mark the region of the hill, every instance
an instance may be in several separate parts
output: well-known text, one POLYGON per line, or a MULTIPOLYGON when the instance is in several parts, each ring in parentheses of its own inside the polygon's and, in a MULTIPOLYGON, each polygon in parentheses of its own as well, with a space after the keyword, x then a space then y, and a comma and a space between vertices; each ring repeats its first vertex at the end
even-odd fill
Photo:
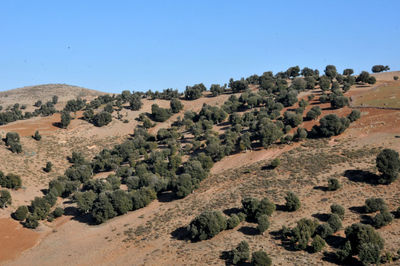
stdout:
MULTIPOLYGON (((71 164, 67 159, 73 151, 82 153, 88 161, 106 148, 112 150, 115 144, 136 140, 132 134, 137 126, 142 124, 140 114, 146 113, 151 118, 152 105, 156 104, 163 108, 169 108, 170 100, 145 98, 139 111, 131 110, 126 102, 120 110, 112 113, 112 122, 102 127, 96 127, 81 118, 83 111, 77 111, 76 117, 66 129, 58 128, 52 124, 60 119, 59 114, 18 121, 0 127, 3 133, 14 131, 20 133, 23 153, 19 154, 12 153, 6 146, 0 144, 0 170, 6 173, 15 173, 21 176, 24 188, 11 191, 13 201, 10 207, 0 210, 0 237, 5 235, 1 245, 0 262, 6 265, 25 265, 32 264, 49 265, 60 264, 111 265, 204 265, 229 263, 226 252, 236 247, 240 241, 247 240, 252 251, 263 249, 268 253, 275 265, 333 265, 333 255, 345 240, 344 228, 356 222, 371 223, 372 215, 363 213, 363 206, 366 198, 379 197, 384 199, 393 214, 399 206, 398 192, 400 187, 400 179, 388 185, 368 183, 367 177, 376 175, 375 157, 382 148, 391 148, 400 152, 400 145, 397 140, 400 110, 344 106, 338 109, 332 109, 329 102, 323 103, 319 99, 323 92, 317 87, 301 92, 297 97, 308 102, 301 114, 306 114, 312 107, 319 106, 323 116, 329 114, 345 117, 353 110, 360 110, 361 118, 354 122, 340 135, 327 138, 310 138, 303 140, 279 140, 265 148, 255 142, 250 148, 228 154, 215 160, 209 176, 205 179, 188 195, 181 199, 175 198, 173 190, 166 189, 158 193, 157 198, 147 206, 109 220, 99 225, 94 225, 90 213, 82 214, 78 212, 73 198, 57 198, 56 206, 61 206, 65 212, 63 216, 52 221, 41 221, 39 227, 33 231, 10 219, 10 215, 19 205, 28 205, 36 197, 42 197, 50 181, 64 174, 71 164), (270 218, 270 228, 260 235, 253 221, 243 221, 235 229, 223 231, 209 240, 190 242, 187 236, 186 227, 194 217, 207 210, 219 210, 226 216, 240 212, 241 200, 247 197, 267 198, 276 204, 277 208, 270 218), (293 228, 301 218, 315 219, 321 224, 326 223, 331 204, 341 204, 345 209, 342 229, 326 238, 327 246, 323 252, 312 253, 308 250, 295 250, 280 238, 280 231, 283 226, 293 228), (301 209, 295 212, 288 212, 284 210, 285 193, 292 190, 301 200, 301 209), (330 178, 337 178, 343 187, 336 191, 327 191, 327 185, 330 178), (31 136, 37 128, 43 133, 40 141, 33 140, 31 136), (42 169, 47 161, 53 162, 53 170, 48 174, 42 169), (269 166, 274 158, 280 158, 280 164, 276 169, 269 166), (12 229, 16 232, 13 239, 12 229)), ((148 147, 149 153, 138 157, 144 160, 157 160, 157 150, 165 150, 171 143, 156 134, 163 128, 170 129, 174 126, 180 133, 172 138, 180 145, 183 163, 191 157, 190 148, 196 139, 193 133, 200 129, 173 123, 184 119, 186 111, 203 112, 204 117, 213 117, 224 103, 234 95, 239 99, 244 92, 226 92, 213 98, 208 90, 201 98, 191 101, 180 98, 184 108, 163 122, 158 122, 147 131, 156 137, 148 142, 159 145, 148 147), (204 105, 219 107, 211 112, 202 109, 204 105)), ((392 79, 398 72, 374 74, 377 80, 375 84, 355 84, 343 95, 357 99, 385 87, 396 88, 400 83, 392 79)), ((385 240, 385 251, 395 254, 400 244, 400 219, 395 219, 392 223, 377 230, 385 240)), ((228 117, 211 125, 203 124, 224 140, 224 133, 234 128, 233 123, 228 117)), ((197 152, 209 152, 218 155, 223 146, 213 149, 206 149, 211 138, 200 133, 197 152)), ((100 171, 92 176, 94 181, 117 173, 119 168, 132 166, 125 162, 115 169, 100 171)), ((319 120, 305 120, 297 126, 311 131, 319 120)), ((298 102, 279 111, 281 117, 287 109, 294 111, 301 106, 298 102)), ((242 116, 259 108, 242 108, 236 113, 242 116)), ((262 91, 258 85, 250 85, 250 90, 255 93, 262 91)), ((285 136, 295 134, 296 126, 288 128, 285 136)), ((378 93, 374 97, 379 99, 387 97, 386 89, 384 94, 378 93)), ((96 111, 102 111, 106 104, 102 104, 96 111)), ((244 131, 252 130, 243 123, 244 131)), ((119 187, 126 191, 126 183, 119 187)), ((398 94, 389 95, 396 98, 398 94)))

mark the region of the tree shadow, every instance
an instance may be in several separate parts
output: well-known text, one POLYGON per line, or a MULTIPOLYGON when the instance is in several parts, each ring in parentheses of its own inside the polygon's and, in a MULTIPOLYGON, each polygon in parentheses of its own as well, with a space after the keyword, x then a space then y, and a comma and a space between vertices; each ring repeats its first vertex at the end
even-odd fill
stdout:
POLYGON ((364 224, 371 225, 373 224, 373 218, 371 216, 367 215, 363 214, 365 215, 361 215, 361 220, 360 222, 364 224))
POLYGON ((350 207, 349 210, 354 213, 361 214, 365 214, 365 207, 363 206, 352 206, 354 207, 350 207))
POLYGON ((97 224, 90 213, 84 214, 80 213, 76 207, 70 206, 71 207, 66 207, 64 210, 64 215, 69 216, 73 216, 72 219, 73 220, 90 225, 97 225, 97 224))
POLYGON ((231 216, 233 214, 237 214, 241 212, 242 210, 242 209, 234 207, 235 208, 231 208, 223 210, 223 213, 228 216, 231 216))
POLYGON ((181 226, 183 227, 180 227, 171 232, 171 236, 173 239, 182 240, 189 240, 189 233, 186 226, 181 226))
POLYGON ((255 227, 246 226, 242 226, 238 231, 246 235, 252 236, 256 235, 260 234, 259 233, 258 229, 254 228, 255 227))
POLYGON ((367 171, 361 170, 346 170, 343 175, 349 179, 350 181, 357 182, 362 182, 374 185, 378 182, 375 181, 379 179, 378 175, 375 174, 367 171))
POLYGON ((159 202, 168 203, 166 202, 171 202, 177 199, 174 193, 175 192, 169 191, 164 191, 166 192, 159 193, 157 197, 159 202))
POLYGON ((276 204, 276 211, 287 211, 287 209, 285 205, 281 204, 276 204))
POLYGON ((345 243, 346 242, 346 238, 339 236, 335 235, 331 235, 327 237, 326 236, 325 242, 330 246, 337 249, 341 248, 345 243))
POLYGON ((330 214, 322 213, 315 213, 317 214, 312 214, 312 218, 313 217, 321 221, 321 222, 325 222, 330 218, 330 214))
POLYGON ((52 125, 54 126, 62 129, 63 127, 61 123, 59 122, 53 122, 52 125))
POLYGON ((328 191, 328 188, 325 186, 314 186, 313 189, 318 190, 320 190, 324 192, 328 191))

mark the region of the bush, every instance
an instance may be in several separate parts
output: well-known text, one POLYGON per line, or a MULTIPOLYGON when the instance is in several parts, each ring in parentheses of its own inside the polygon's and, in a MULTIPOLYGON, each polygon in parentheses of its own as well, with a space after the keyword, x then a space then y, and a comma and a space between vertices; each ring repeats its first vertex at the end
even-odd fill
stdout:
POLYGON ((306 114, 306 119, 309 120, 314 120, 318 118, 321 114, 321 108, 318 106, 313 106, 306 114))
POLYGON ((18 153, 22 152, 22 147, 20 143, 20 137, 18 133, 14 132, 8 132, 6 135, 5 141, 6 145, 10 147, 10 150, 14 153, 18 153))
POLYGON ((389 211, 385 210, 383 210, 374 217, 373 217, 372 221, 372 225, 376 228, 380 228, 389 224, 392 222, 394 217, 393 216, 389 211))
POLYGON ((268 215, 264 214, 262 215, 260 215, 257 219, 257 228, 260 233, 261 234, 266 231, 269 227, 270 223, 269 222, 268 215))
POLYGON ((40 141, 42 137, 40 136, 42 135, 40 135, 38 130, 36 130, 34 135, 31 137, 37 141, 40 141))
POLYGON ((4 176, 3 172, 0 171, 0 186, 11 189, 17 189, 21 188, 22 184, 22 180, 21 180, 20 176, 16 175, 11 173, 5 176, 4 176))
POLYGON ((184 98, 187 100, 194 100, 199 98, 202 97, 202 92, 207 90, 206 89, 205 86, 202 83, 198 84, 197 84, 192 87, 191 86, 187 86, 185 91, 184 94, 184 98))
POLYGON ((316 234, 320 236, 324 239, 333 234, 334 233, 332 228, 328 225, 330 224, 323 223, 325 224, 320 224, 316 229, 316 234))
POLYGON ((52 168, 53 164, 51 162, 47 162, 45 168, 43 170, 48 173, 49 172, 53 169, 52 168))
POLYGON ((343 262, 349 258, 352 254, 352 249, 350 241, 346 241, 345 245, 340 249, 337 251, 335 255, 339 262, 343 262))
POLYGON ((218 211, 206 211, 201 214, 191 221, 188 227, 188 231, 192 240, 204 240, 212 238, 220 232, 226 229, 227 223, 226 225, 226 220, 222 213, 218 211))
POLYGON ((299 198, 292 192, 288 192, 285 197, 286 202, 285 206, 286 210, 291 212, 299 209, 301 205, 299 198))
POLYGON ((135 94, 131 96, 129 100, 130 109, 134 111, 138 111, 142 107, 143 103, 142 104, 141 97, 138 95, 135 94))
POLYGON ((335 96, 337 97, 333 97, 331 101, 330 100, 331 108, 335 109, 339 109, 349 105, 349 98, 345 96, 335 96))
POLYGON ((95 126, 100 127, 107 125, 112 121, 112 117, 110 113, 108 112, 103 111, 99 113, 98 113, 93 116, 92 122, 95 126))
POLYGON ((170 111, 170 110, 163 108, 159 107, 157 104, 153 104, 151 108, 152 111, 151 116, 152 120, 156 121, 157 122, 163 122, 167 120, 172 115, 170 111))
POLYGON ((71 119, 72 119, 69 112, 62 112, 61 115, 61 119, 60 124, 61 128, 67 128, 70 123, 71 119))
POLYGON ((384 246, 384 240, 380 236, 373 228, 373 226, 356 223, 346 228, 345 232, 346 238, 350 241, 351 247, 351 251, 353 255, 358 255, 362 249, 362 245, 368 243, 372 244, 376 246, 378 250, 382 250, 384 246))
POLYGON ((252 255, 252 259, 251 261, 252 265, 257 266, 268 266, 272 265, 272 261, 270 257, 269 257, 267 253, 262 250, 258 250, 260 251, 253 252, 252 255))
POLYGON ((336 214, 331 214, 327 222, 330 227, 332 228, 333 232, 336 232, 342 228, 342 223, 340 217, 336 214))
POLYGON ((19 221, 23 221, 25 220, 27 216, 29 211, 28 212, 28 207, 26 206, 19 206, 15 212, 13 214, 13 218, 19 221))
POLYGON ((316 235, 313 240, 311 244, 311 249, 313 253, 315 253, 319 252, 325 247, 326 243, 323 238, 318 235, 316 235))
POLYGON ((375 198, 374 197, 367 199, 365 202, 365 212, 368 213, 372 213, 378 211, 386 210, 387 209, 387 205, 386 204, 382 198, 375 198))
POLYGON ((78 192, 74 194, 74 199, 77 203, 78 210, 83 213, 89 213, 90 211, 93 207, 94 203, 97 198, 97 194, 91 190, 87 190, 89 191, 82 192, 78 192))
POLYGON ((292 127, 296 127, 301 124, 303 120, 301 115, 294 113, 295 112, 286 111, 284 114, 284 116, 283 121, 285 125, 290 125, 292 127))
POLYGON ((0 190, 0 208, 4 208, 11 204, 12 202, 11 195, 9 191, 7 190, 0 190))
POLYGON ((351 121, 349 122, 353 122, 357 120, 361 117, 361 112, 359 110, 355 109, 356 110, 352 110, 352 112, 346 117, 351 121))
POLYGON ((241 241, 237 247, 233 250, 232 251, 232 260, 233 264, 236 264, 245 262, 250 259, 250 251, 248 243, 245 241, 241 241))
POLYGON ((239 217, 235 214, 232 214, 227 220, 227 229, 232 229, 239 225, 240 221, 239 217))
POLYGON ((340 118, 335 114, 329 114, 320 119, 320 124, 319 126, 315 126, 313 127, 313 131, 323 137, 327 137, 336 136, 344 132, 347 127, 349 126, 350 122, 347 118, 340 118))
POLYGON ((364 243, 360 246, 359 257, 360 261, 364 264, 362 265, 369 265, 374 264, 378 265, 380 261, 380 256, 381 250, 378 245, 371 243, 364 243))
POLYGON ((64 213, 64 209, 60 207, 57 207, 53 212, 53 216, 56 218, 61 217, 64 213))
POLYGON ((276 208, 275 204, 271 202, 266 198, 265 198, 260 201, 254 198, 246 198, 242 200, 242 204, 244 212, 249 220, 256 220, 259 216, 264 215, 270 216, 275 210, 276 208))
POLYGON ((175 98, 173 98, 170 102, 170 107, 173 113, 177 113, 183 109, 183 105, 179 99, 175 98))
POLYGON ((374 65, 371 70, 372 70, 373 73, 377 73, 385 71, 389 71, 390 69, 390 67, 389 66, 379 65, 374 65))
POLYGON ((272 160, 270 164, 271 168, 275 169, 276 168, 280 165, 280 159, 278 158, 276 158, 272 160))
POLYGON ((397 179, 400 166, 400 163, 399 154, 395 151, 391 149, 383 149, 378 155, 376 159, 376 165, 378 169, 378 170, 381 174, 380 178, 378 180, 379 183, 384 183, 388 184, 392 182, 397 179))
POLYGON ((330 206, 331 212, 333 214, 334 214, 338 215, 341 220, 345 219, 344 218, 345 210, 343 206, 336 204, 334 204, 330 206))
POLYGON ((341 186, 341 185, 338 179, 334 178, 330 178, 329 180, 328 178, 328 190, 330 191, 334 191, 338 190, 341 186))
POLYGON ((38 218, 31 214, 32 215, 29 215, 26 219, 25 224, 24 222, 24 226, 28 228, 33 229, 37 228, 39 224, 38 222, 38 218))

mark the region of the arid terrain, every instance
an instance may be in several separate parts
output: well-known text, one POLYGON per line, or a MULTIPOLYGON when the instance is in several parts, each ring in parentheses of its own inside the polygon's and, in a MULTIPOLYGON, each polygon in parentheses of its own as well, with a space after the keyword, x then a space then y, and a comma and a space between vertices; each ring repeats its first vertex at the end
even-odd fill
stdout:
MULTIPOLYGON (((400 179, 388 185, 373 185, 362 181, 356 173, 363 171, 377 172, 375 164, 376 156, 382 148, 390 148, 400 152, 400 109, 400 81, 394 81, 392 76, 399 76, 400 72, 387 72, 374 75, 378 81, 373 85, 353 86, 345 95, 352 98, 349 106, 336 110, 329 109, 329 103, 321 104, 322 116, 333 113, 346 117, 353 109, 361 110, 361 118, 352 124, 344 133, 334 137, 321 139, 309 139, 284 145, 275 144, 268 148, 258 148, 227 156, 214 164, 209 175, 193 193, 182 199, 176 199, 167 191, 145 207, 111 219, 100 225, 89 225, 85 219, 68 210, 75 204, 69 199, 58 199, 58 205, 65 207, 65 214, 53 222, 42 221, 37 229, 28 229, 9 217, 19 205, 29 205, 35 196, 40 196, 51 180, 62 174, 71 165, 66 158, 74 151, 80 152, 88 158, 92 158, 103 149, 112 147, 128 138, 138 123, 136 119, 142 112, 151 112, 151 105, 156 103, 161 107, 169 108, 169 101, 144 99, 140 111, 124 110, 120 112, 127 122, 115 119, 105 127, 96 127, 81 119, 83 111, 77 112, 67 129, 61 129, 54 124, 60 120, 60 114, 17 121, 0 126, 0 135, 4 138, 8 131, 20 133, 23 150, 21 154, 12 153, 2 142, 0 146, 0 170, 7 174, 11 172, 22 176, 22 189, 11 191, 12 205, 0 211, 0 265, 224 265, 226 262, 221 253, 234 249, 240 241, 246 240, 252 250, 264 249, 272 259, 274 265, 333 265, 332 261, 321 252, 313 254, 305 251, 293 251, 284 247, 274 233, 284 226, 291 227, 301 218, 315 218, 323 221, 323 215, 330 212, 330 205, 335 203, 344 206, 346 210, 343 228, 363 219, 357 208, 363 206, 365 199, 372 197, 382 197, 392 212, 400 206, 400 179), (301 200, 301 209, 295 212, 288 212, 277 209, 270 219, 271 225, 264 234, 257 234, 254 223, 242 222, 235 229, 223 231, 211 239, 198 242, 192 242, 182 237, 184 229, 194 217, 206 210, 219 210, 227 214, 241 207, 241 200, 249 196, 260 198, 267 197, 277 205, 283 205, 285 193, 289 190, 295 192, 301 200), (326 191, 328 178, 337 178, 343 186, 337 191, 326 191), (276 157, 282 162, 276 169, 266 167, 276 157), (48 160, 54 164, 53 169, 49 174, 42 170, 48 160), (34 140, 32 136, 37 129, 43 137, 40 142, 34 140)), ((0 93, 0 105, 7 106, 15 103, 26 104, 29 111, 37 99, 48 100, 55 94, 60 98, 56 108, 61 110, 68 100, 80 97, 90 100, 105 93, 64 85, 47 85, 22 88, 0 93)), ((148 130, 153 135, 161 128, 167 128, 188 110, 198 112, 204 104, 221 106, 231 95, 225 94, 209 98, 206 91, 205 97, 191 101, 182 100, 184 109, 148 130)), ((385 251, 396 253, 400 245, 400 219, 395 219, 392 223, 377 230, 385 240, 385 251)), ((317 121, 303 121, 300 126, 310 131, 317 121)), ((316 89, 299 95, 299 99, 306 99, 309 94, 320 95, 320 90, 316 89)), ((318 103, 316 96, 306 108, 305 113, 318 103)), ((334 252, 335 242, 325 248, 327 253, 334 252)), ((334 236, 344 236, 344 230, 339 230, 334 236)), ((216 131, 223 126, 215 126, 216 131)), ((108 172, 99 174, 107 176, 108 172)))

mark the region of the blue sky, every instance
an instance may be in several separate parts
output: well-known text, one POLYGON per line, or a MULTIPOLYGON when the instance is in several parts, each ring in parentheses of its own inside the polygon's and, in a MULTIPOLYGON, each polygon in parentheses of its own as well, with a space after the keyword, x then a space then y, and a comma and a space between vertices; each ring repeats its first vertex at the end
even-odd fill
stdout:
POLYGON ((349 67, 358 72, 371 69, 374 64, 389 65, 392 70, 400 70, 400 22, 398 18, 400 1, 357 1, 238 1, 234 0, 172 1, 81 1, 2 0, 0 6, 0 90, 47 83, 65 83, 110 92, 119 92, 126 89, 139 91, 172 88, 183 90, 185 86, 203 82, 208 86, 213 83, 226 83, 232 77, 236 79, 270 70, 277 72, 296 65, 322 69, 328 64, 335 64, 339 70, 349 67))

